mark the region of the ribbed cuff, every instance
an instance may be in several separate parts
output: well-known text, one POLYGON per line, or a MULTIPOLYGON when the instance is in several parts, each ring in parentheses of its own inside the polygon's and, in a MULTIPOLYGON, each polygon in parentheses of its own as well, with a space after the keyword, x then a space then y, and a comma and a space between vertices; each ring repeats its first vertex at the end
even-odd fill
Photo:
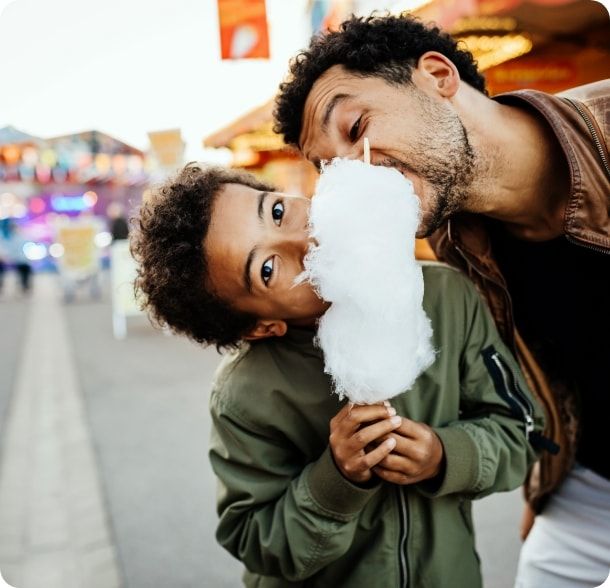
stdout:
POLYGON ((433 428, 443 444, 445 463, 444 477, 433 493, 427 490, 425 484, 418 484, 419 491, 426 496, 432 498, 454 493, 472 490, 475 486, 478 478, 479 451, 473 439, 462 429, 455 427, 433 428))
POLYGON ((308 477, 307 482, 311 496, 321 508, 342 515, 349 515, 359 512, 362 508, 378 490, 381 486, 381 482, 373 487, 369 488, 360 487, 352 483, 341 474, 334 461, 328 447, 318 460, 312 464, 308 477))

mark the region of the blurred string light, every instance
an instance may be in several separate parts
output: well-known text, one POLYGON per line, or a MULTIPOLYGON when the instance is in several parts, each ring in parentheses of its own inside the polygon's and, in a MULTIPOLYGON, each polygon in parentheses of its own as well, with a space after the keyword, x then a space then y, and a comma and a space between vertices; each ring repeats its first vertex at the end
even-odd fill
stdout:
POLYGON ((468 51, 472 52, 478 66, 479 70, 483 71, 492 67, 530 52, 533 46, 531 39, 521 34, 506 34, 504 35, 469 35, 460 37, 459 41, 465 44, 468 51))
POLYGON ((96 234, 94 238, 94 242, 97 247, 102 248, 106 247, 110 245, 112 241, 112 233, 105 231, 96 234))
POLYGON ((0 194, 0 219, 13 218, 22 218, 26 216, 27 212, 27 207, 16 195, 8 192, 0 194))
POLYGON ((30 211, 35 214, 40 214, 45 211, 46 207, 46 203, 43 198, 38 197, 34 197, 29 200, 30 211))
POLYGON ((17 198, 14 194, 6 192, 0 195, 0 204, 4 206, 11 206, 17 202, 17 198))
POLYGON ((36 243, 31 241, 27 241, 23 246, 23 252, 26 258, 31 261, 36 261, 44 259, 47 255, 47 249, 45 245, 41 243, 36 243))
POLYGON ((458 19, 451 27, 451 35, 471 34, 474 32, 506 32, 515 31, 518 25, 517 20, 512 17, 480 16, 469 16, 458 19))
POLYGON ((58 258, 62 257, 65 251, 65 250, 64 246, 60 243, 54 243, 50 245, 49 250, 49 254, 54 258, 58 258))
POLYGON ((11 210, 10 215, 11 216, 15 218, 22 218, 26 216, 27 214, 27 208, 25 204, 21 203, 14 204, 11 210))
POLYGON ((87 191, 87 192, 83 194, 83 201, 90 207, 94 207, 98 200, 98 197, 96 193, 92 191, 87 191))

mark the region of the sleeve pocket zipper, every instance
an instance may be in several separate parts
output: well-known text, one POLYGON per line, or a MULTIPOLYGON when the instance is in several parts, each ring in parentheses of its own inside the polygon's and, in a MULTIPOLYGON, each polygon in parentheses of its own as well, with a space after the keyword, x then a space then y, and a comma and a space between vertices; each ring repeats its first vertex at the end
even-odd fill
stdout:
POLYGON ((505 364, 500 355, 492 345, 482 351, 484 361, 494 383, 496 391, 501 398, 506 401, 510 408, 513 416, 518 417, 523 421, 525 434, 529 441, 530 434, 534 431, 533 408, 529 400, 518 386, 516 377, 510 368, 505 364))
POLYGON ((534 409, 530 400, 520 387, 514 372, 505 362, 492 344, 482 351, 484 362, 493 381, 497 393, 509 406, 513 416, 522 420, 526 438, 536 449, 544 449, 555 456, 559 451, 560 447, 551 439, 534 430, 534 421, 533 417, 534 409))
POLYGON ((546 450, 555 456, 559 451, 559 446, 551 439, 534 430, 534 421, 533 417, 534 409, 530 400, 520 387, 515 373, 505 362, 493 346, 489 346, 482 351, 484 362, 493 381, 497 393, 509 406, 513 416, 522 420, 526 437, 533 447, 546 450))

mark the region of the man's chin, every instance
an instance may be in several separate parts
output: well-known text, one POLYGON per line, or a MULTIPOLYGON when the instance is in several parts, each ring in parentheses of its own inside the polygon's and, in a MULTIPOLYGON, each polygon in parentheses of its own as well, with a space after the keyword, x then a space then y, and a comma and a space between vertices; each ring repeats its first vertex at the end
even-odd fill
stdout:
POLYGON ((430 236, 435 232, 438 227, 434 223, 430 222, 433 219, 422 219, 419 225, 415 235, 416 239, 422 239, 426 238, 430 236))

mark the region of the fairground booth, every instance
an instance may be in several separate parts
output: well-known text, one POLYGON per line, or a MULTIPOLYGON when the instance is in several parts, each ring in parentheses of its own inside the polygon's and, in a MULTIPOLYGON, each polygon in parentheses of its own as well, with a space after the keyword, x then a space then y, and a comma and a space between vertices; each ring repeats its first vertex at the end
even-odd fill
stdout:
POLYGON ((43 139, 29 135, 12 127, 0 128, 0 223, 15 223, 27 241, 27 256, 37 269, 55 268, 56 263, 65 253, 64 246, 58 242, 58 227, 79 221, 81 226, 88 223, 95 228, 95 243, 102 251, 110 242, 108 215, 126 214, 140 199, 149 178, 144 152, 108 135, 94 130, 70 135, 43 139))

